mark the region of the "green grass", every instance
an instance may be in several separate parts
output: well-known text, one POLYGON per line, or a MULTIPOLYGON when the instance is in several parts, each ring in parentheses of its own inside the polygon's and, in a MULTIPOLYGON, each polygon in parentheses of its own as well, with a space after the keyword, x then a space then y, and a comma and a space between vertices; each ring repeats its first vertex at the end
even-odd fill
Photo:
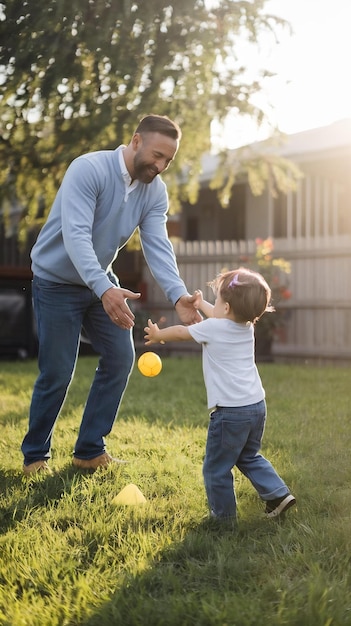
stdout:
POLYGON ((108 451, 129 461, 127 465, 86 475, 71 470, 71 454, 84 403, 97 361, 92 356, 80 359, 75 378, 54 434, 52 477, 22 478, 20 445, 27 426, 27 415, 36 369, 35 362, 0 362, 0 625, 15 626, 343 626, 351 625, 351 591, 350 370, 346 367, 262 364, 260 370, 267 393, 268 419, 263 450, 297 497, 298 505, 280 522, 263 519, 263 507, 248 480, 236 473, 239 520, 238 528, 208 526, 206 502, 201 472, 208 419, 200 358, 164 358, 162 375, 154 379, 143 378, 137 370, 133 372, 117 422, 108 440, 108 451), (146 505, 115 508, 111 499, 128 483, 136 483, 147 499, 146 505))

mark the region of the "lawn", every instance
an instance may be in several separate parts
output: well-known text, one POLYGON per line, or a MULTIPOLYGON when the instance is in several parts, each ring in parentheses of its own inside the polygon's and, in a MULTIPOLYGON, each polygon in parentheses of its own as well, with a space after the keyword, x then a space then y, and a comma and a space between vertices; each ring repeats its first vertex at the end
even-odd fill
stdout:
POLYGON ((27 413, 36 372, 36 362, 0 362, 0 625, 11 626, 351 626, 351 488, 350 367, 265 364, 258 366, 267 392, 268 419, 263 450, 297 497, 297 507, 289 511, 283 521, 265 520, 262 505, 248 480, 236 473, 239 520, 238 528, 209 526, 201 470, 208 421, 200 358, 163 358, 163 372, 155 379, 146 379, 135 369, 107 447, 111 453, 127 460, 128 464, 86 475, 71 469, 71 454, 84 403, 96 363, 94 356, 79 359, 76 375, 54 435, 52 466, 55 475, 27 480, 22 477, 20 445, 27 426, 27 413), (129 482, 137 485, 148 501, 140 506, 115 507, 111 500, 129 482))

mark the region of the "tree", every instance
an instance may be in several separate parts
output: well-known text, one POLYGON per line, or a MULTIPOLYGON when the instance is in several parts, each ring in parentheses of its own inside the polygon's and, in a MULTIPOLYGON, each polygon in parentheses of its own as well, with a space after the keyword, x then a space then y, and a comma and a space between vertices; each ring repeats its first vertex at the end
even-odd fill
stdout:
POLYGON ((196 197, 201 155, 210 148, 210 126, 213 119, 223 121, 229 111, 252 115, 259 123, 264 114, 249 98, 260 90, 261 82, 269 73, 263 69, 255 80, 247 80, 245 59, 239 59, 236 47, 238 39, 257 43, 262 33, 274 33, 284 21, 264 13, 265 0, 188 0, 139 2, 127 0, 7 0, 6 5, 0 4, 0 116, 2 130, 0 144, 0 203, 15 197, 24 208, 24 229, 45 217, 69 162, 83 152, 114 147, 122 142, 128 142, 136 123, 143 115, 151 112, 168 115, 180 124, 184 133, 179 154, 167 178, 174 211, 180 197, 196 197), (179 172, 188 166, 187 183, 180 187, 179 172))

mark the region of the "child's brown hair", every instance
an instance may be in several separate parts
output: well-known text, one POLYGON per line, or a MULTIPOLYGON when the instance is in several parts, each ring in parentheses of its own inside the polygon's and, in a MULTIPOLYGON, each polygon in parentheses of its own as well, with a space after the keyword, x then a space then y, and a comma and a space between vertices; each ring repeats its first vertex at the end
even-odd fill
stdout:
POLYGON ((270 306, 271 296, 271 289, 261 274, 246 268, 240 268, 219 274, 216 279, 207 284, 212 287, 215 294, 219 294, 223 301, 228 303, 234 315, 236 321, 240 323, 255 322, 266 312, 274 311, 274 307, 270 306))

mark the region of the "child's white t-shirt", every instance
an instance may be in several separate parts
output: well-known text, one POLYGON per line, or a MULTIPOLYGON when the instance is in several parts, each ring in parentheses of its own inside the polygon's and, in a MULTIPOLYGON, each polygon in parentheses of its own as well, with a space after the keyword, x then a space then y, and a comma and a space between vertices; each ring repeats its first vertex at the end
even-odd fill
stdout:
POLYGON ((210 318, 187 327, 188 331, 196 342, 202 344, 203 375, 207 393, 208 408, 212 408, 217 405, 226 407, 244 406, 257 403, 265 398, 265 392, 255 363, 254 348, 254 329, 252 324, 246 325, 237 323, 227 319, 210 318))

